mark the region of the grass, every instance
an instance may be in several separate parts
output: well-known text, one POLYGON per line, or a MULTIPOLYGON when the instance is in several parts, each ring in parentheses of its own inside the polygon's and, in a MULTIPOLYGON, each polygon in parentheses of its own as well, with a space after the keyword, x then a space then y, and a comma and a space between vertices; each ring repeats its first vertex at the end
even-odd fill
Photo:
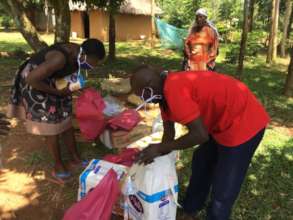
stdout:
MULTIPOLYGON (((13 51, 21 49, 27 52, 32 52, 32 50, 31 49, 22 36, 19 32, 7 32, 1 31, 0 34, 0 51, 12 52, 13 51)), ((54 40, 54 36, 52 35, 41 35, 41 38, 47 42, 48 44, 52 44, 54 40)))
MULTIPOLYGON (((258 148, 255 154, 247 174, 246 179, 242 187, 241 192, 235 204, 231 218, 234 220, 268 220, 273 219, 291 220, 293 216, 292 208, 293 202, 292 192, 293 186, 292 178, 293 174, 292 165, 293 167, 293 138, 282 128, 270 128, 266 131, 264 139, 258 148)), ((182 198, 190 176, 190 161, 192 157, 192 149, 189 149, 183 152, 182 158, 184 167, 179 173, 181 190, 180 193, 180 198, 182 198)), ((200 216, 203 218, 206 212, 202 212, 200 216)))
MULTIPOLYGON (((293 213, 292 209, 293 205, 293 140, 292 136, 293 120, 293 99, 282 95, 287 69, 288 59, 279 59, 276 64, 270 66, 265 63, 265 57, 260 55, 253 60, 245 63, 245 67, 243 75, 243 80, 257 96, 262 102, 272 118, 272 123, 266 133, 263 141, 261 145, 258 149, 250 167, 239 197, 235 205, 232 218, 238 220, 265 219, 293 219, 293 213)), ((166 69, 179 70, 181 67, 182 54, 161 48, 158 43, 155 48, 150 48, 147 42, 137 42, 117 43, 117 58, 116 62, 112 63, 107 62, 96 71, 90 74, 92 82, 98 77, 106 77, 110 74, 117 76, 123 76, 128 75, 135 66, 143 63, 155 65, 166 69)), ((18 48, 30 52, 29 48, 18 33, 2 33, 0 35, 0 51, 12 51, 18 48)), ((185 189, 188 183, 190 172, 190 162, 193 149, 189 149, 182 152, 181 162, 185 165, 179 173, 180 181, 180 197, 182 198, 185 189)), ((0 58, 0 73, 1 81, 11 80, 14 72, 21 60, 16 60, 12 58, 0 58)), ((79 147, 84 157, 89 158, 100 158, 107 153, 113 152, 100 146, 93 146, 90 144, 79 144, 79 147)), ((236 75, 236 66, 224 63, 225 52, 230 45, 221 45, 220 54, 217 67, 220 72, 234 76, 236 75)), ((63 189, 66 200, 73 202, 76 198, 77 184, 63 189)), ((39 164, 42 159, 50 161, 47 156, 33 153, 27 157, 27 164, 39 164)), ((52 42, 52 36, 45 36, 46 42, 52 42)), ((1 104, 6 102, 1 96, 1 104)), ((6 88, 0 87, 0 92, 6 88)))
POLYGON ((291 208, 293 204, 292 192, 293 186, 292 179, 293 173, 292 169, 293 161, 293 139, 284 134, 281 130, 275 129, 268 129, 264 139, 255 156, 247 175, 247 178, 243 186, 241 193, 234 210, 234 219, 292 219, 293 215, 291 208))

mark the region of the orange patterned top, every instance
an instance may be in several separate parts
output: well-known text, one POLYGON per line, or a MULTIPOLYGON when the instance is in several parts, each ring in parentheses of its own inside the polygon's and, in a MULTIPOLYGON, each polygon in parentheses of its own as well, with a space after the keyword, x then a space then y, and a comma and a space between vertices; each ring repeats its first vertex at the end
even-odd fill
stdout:
POLYGON ((210 27, 206 25, 198 32, 193 31, 187 38, 185 42, 185 51, 189 58, 189 62, 191 70, 206 70, 206 65, 210 62, 215 60, 217 55, 218 43, 218 39, 216 34, 214 30, 210 27))

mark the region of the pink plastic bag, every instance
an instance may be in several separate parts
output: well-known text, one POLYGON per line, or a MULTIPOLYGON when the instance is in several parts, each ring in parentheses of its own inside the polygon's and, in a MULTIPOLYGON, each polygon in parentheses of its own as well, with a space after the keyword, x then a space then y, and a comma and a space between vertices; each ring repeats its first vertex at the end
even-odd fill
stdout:
POLYGON ((81 96, 78 97, 76 104, 76 116, 82 135, 87 139, 92 140, 96 138, 104 129, 106 125, 106 121, 103 114, 103 111, 105 107, 105 104, 102 97, 101 96, 95 89, 91 88, 85 90, 84 91, 81 96))
POLYGON ((127 148, 129 149, 124 149, 119 155, 111 154, 106 155, 103 159, 103 160, 114 163, 123 165, 129 167, 131 167, 135 160, 137 154, 140 150, 136 148, 127 148))
POLYGON ((118 198, 120 193, 119 183, 117 179, 117 175, 115 171, 111 169, 98 185, 80 201, 76 203, 71 207, 67 210, 62 220, 109 220, 111 216, 112 209, 118 198))
POLYGON ((138 112, 133 109, 129 109, 122 112, 118 115, 108 121, 109 125, 115 130, 119 128, 129 131, 135 127, 141 119, 141 118, 138 112))

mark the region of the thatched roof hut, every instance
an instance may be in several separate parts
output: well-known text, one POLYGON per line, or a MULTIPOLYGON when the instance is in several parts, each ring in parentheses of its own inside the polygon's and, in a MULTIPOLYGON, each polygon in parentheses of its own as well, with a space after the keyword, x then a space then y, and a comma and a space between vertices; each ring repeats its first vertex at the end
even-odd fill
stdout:
MULTIPOLYGON (((151 7, 152 0, 126 0, 120 8, 115 20, 116 20, 116 37, 117 41, 122 41, 143 39, 147 39, 151 37, 151 7)), ((85 37, 92 37, 107 41, 108 39, 109 14, 106 10, 95 7, 88 7, 83 3, 72 3, 71 0, 69 4, 71 12, 71 29, 72 33, 78 37, 84 38, 85 37)), ((162 10, 158 7, 154 5, 154 14, 161 14, 162 10)))
MULTIPOLYGON (((130 14, 137 15, 151 15, 151 8, 152 0, 125 0, 125 1, 122 5, 119 10, 120 13, 130 14)), ((78 2, 73 3, 72 1, 69 1, 69 6, 71 11, 87 11, 87 7, 86 3, 78 2)), ((162 11, 159 7, 155 5, 154 8, 155 11, 153 12, 156 14, 160 14, 163 12, 162 11)), ((98 8, 94 6, 94 7, 89 6, 89 9, 92 10, 92 9, 97 10, 98 8)))

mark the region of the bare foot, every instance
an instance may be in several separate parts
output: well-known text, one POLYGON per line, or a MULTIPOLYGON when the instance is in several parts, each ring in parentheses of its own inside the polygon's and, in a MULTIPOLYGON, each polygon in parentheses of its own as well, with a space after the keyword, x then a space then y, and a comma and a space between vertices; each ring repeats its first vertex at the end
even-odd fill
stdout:
POLYGON ((58 183, 63 185, 70 179, 71 175, 71 174, 63 164, 55 164, 54 168, 51 173, 51 175, 56 181, 58 183))
POLYGON ((58 163, 57 165, 57 162, 54 166, 54 172, 58 173, 61 172, 68 172, 68 170, 66 166, 62 163, 58 163))
POLYGON ((85 160, 77 159, 72 159, 68 164, 71 170, 73 170, 79 168, 85 168, 88 164, 89 163, 85 160))

